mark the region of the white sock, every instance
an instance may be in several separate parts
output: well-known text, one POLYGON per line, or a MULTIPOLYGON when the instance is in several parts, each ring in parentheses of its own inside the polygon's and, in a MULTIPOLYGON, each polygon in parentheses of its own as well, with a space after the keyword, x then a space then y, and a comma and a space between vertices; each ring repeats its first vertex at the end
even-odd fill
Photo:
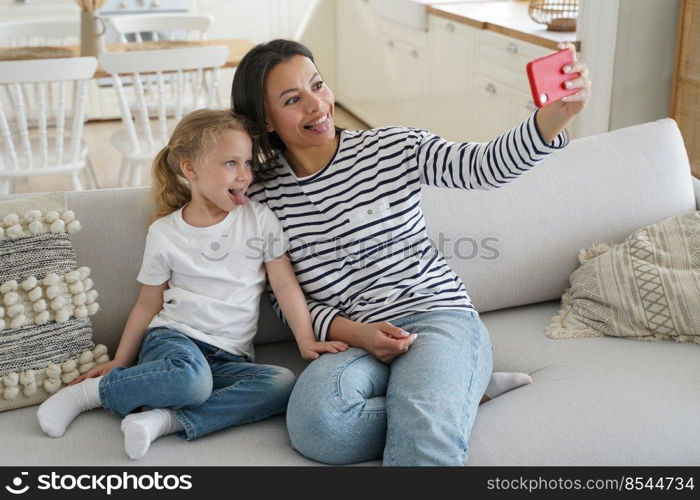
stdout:
POLYGON ((491 399, 493 399, 502 394, 513 389, 532 383, 532 379, 527 373, 509 372, 493 372, 488 386, 484 394, 491 399))
POLYGON ((121 429, 123 431, 125 440, 125 450, 128 456, 132 459, 138 459, 144 456, 153 441, 159 437, 177 432, 184 429, 182 425, 177 419, 174 412, 168 409, 154 409, 138 413, 129 414, 122 420, 121 429))
POLYGON ((61 437, 68 426, 80 413, 102 406, 99 394, 99 384, 101 377, 89 378, 75 385, 64 387, 41 404, 37 412, 39 423, 43 431, 51 437, 61 437))

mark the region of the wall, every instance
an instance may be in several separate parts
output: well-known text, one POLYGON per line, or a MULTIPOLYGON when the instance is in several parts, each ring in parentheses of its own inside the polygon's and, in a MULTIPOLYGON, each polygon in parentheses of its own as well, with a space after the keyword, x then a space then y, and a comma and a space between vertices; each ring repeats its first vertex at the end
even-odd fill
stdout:
POLYGON ((669 116, 676 45, 677 27, 680 0, 621 0, 620 3, 612 94, 612 105, 609 124, 610 130, 655 120, 669 116))

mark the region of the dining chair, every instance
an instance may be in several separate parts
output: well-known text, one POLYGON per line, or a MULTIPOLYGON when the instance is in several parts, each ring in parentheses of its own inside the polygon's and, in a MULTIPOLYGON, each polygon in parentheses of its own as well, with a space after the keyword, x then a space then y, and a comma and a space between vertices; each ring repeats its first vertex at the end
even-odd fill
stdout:
MULTIPOLYGON (((212 16, 189 14, 176 14, 151 14, 136 16, 132 15, 110 16, 106 18, 108 27, 115 32, 121 43, 128 43, 169 42, 182 43, 188 41, 194 42, 206 39, 206 34, 212 22, 212 16)), ((144 92, 147 103, 156 101, 157 84, 154 78, 146 78, 143 83, 144 92)), ((149 114, 151 118, 155 118, 158 110, 153 106, 149 104, 149 114)), ((166 106, 166 113, 172 117, 173 111, 172 107, 166 106)), ((143 50, 149 50, 152 48, 145 46, 143 50)), ((218 94, 216 104, 220 105, 218 94)), ((175 48, 166 46, 162 48, 175 48)), ((190 77, 186 75, 186 80, 190 77)))
POLYGON ((108 25, 116 32, 121 43, 136 42, 144 42, 143 36, 146 32, 152 41, 170 40, 204 40, 212 21, 211 16, 187 14, 150 14, 136 16, 132 15, 112 16, 107 17, 108 25), (184 33, 185 37, 180 36, 184 33))
POLYGON ((111 52, 100 55, 100 62, 105 71, 111 75, 121 115, 123 128, 113 133, 110 139, 112 144, 122 155, 118 182, 123 186, 137 186, 141 184, 142 165, 149 169, 157 152, 167 143, 171 131, 184 114, 195 109, 214 106, 218 92, 218 70, 226 62, 229 48, 222 46, 210 46, 146 51, 111 52), (150 94, 156 100, 149 102, 144 88, 154 81, 156 86, 156 92, 150 94), (153 120, 152 105, 157 111, 153 120))
POLYGON ((5 193, 13 192, 16 183, 20 180, 42 175, 69 174, 75 190, 83 190, 83 184, 78 173, 84 173, 89 187, 97 188, 97 181, 89 160, 87 148, 82 138, 84 125, 87 96, 87 86, 97 67, 97 59, 93 57, 38 59, 11 61, 0 61, 0 86, 6 95, 12 96, 10 100, 0 102, 0 192, 5 193), (35 101, 32 107, 27 106, 27 95, 35 101))
POLYGON ((78 21, 74 22, 66 21, 30 21, 9 21, 0 23, 0 45, 5 45, 13 47, 26 46, 59 46, 80 44, 80 25, 78 21))

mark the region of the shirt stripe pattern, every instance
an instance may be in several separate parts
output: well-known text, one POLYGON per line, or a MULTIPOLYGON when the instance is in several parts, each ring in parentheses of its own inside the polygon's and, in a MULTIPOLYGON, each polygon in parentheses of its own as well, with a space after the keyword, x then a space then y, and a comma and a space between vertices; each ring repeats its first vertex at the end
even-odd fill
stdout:
MULTIPOLYGON (((488 190, 498 188, 520 176, 553 151, 565 147, 570 140, 564 130, 547 145, 536 125, 535 113, 523 122, 490 142, 457 143, 445 140, 425 130, 400 127, 341 132, 340 143, 334 158, 323 169, 308 177, 296 177, 281 154, 275 178, 251 186, 248 193, 251 198, 268 206, 279 219, 289 242, 289 256, 311 312, 316 339, 325 340, 332 320, 338 314, 357 322, 381 322, 435 309, 474 309, 463 283, 428 238, 420 204, 422 184, 439 187, 488 190)), ((274 310, 282 318, 278 304, 268 285, 268 291, 274 310)))

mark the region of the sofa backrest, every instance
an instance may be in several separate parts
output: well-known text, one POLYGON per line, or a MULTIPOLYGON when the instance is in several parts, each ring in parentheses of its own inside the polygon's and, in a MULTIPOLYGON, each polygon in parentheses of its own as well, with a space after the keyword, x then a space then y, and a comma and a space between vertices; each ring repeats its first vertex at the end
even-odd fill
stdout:
MULTIPOLYGON (((572 141, 568 147, 550 156, 534 169, 513 183, 492 191, 466 191, 428 188, 423 189, 423 206, 430 235, 443 252, 452 268, 462 277, 473 300, 480 312, 557 299, 568 285, 568 277, 577 266, 577 255, 580 249, 601 242, 619 242, 635 229, 666 217, 697 209, 687 156, 675 121, 666 119, 658 121, 572 141)), ((102 309, 93 318, 96 341, 107 344, 113 353, 139 289, 136 276, 140 267, 151 210, 147 188, 121 188, 67 193, 68 207, 74 211, 84 228, 73 237, 79 264, 90 266, 102 309)), ((291 333, 276 317, 263 296, 257 344, 291 339, 291 333)))
POLYGON ((451 267, 461 276, 476 307, 481 312, 558 299, 569 285, 569 276, 579 265, 577 257, 580 250, 601 242, 618 243, 639 228, 662 219, 698 208, 688 158, 679 129, 671 118, 574 140, 564 149, 551 154, 533 169, 512 183, 492 191, 465 191, 430 188, 423 188, 423 206, 430 238, 436 242, 451 267), (450 235, 452 241, 447 243, 444 235, 450 235), (462 238, 460 245, 454 245, 458 238, 462 238))

